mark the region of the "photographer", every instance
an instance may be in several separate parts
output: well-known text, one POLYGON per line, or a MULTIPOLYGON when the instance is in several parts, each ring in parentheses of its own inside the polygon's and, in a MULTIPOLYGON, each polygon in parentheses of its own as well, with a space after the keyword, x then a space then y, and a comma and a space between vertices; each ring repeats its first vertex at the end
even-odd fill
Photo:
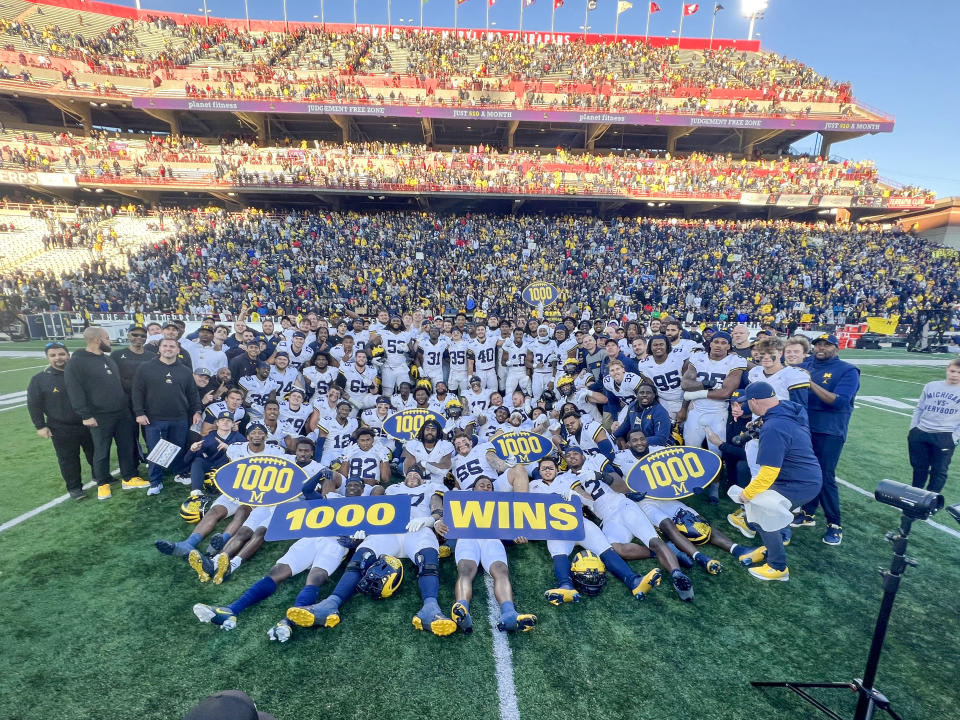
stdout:
MULTIPOLYGON (((817 497, 822 485, 821 469, 813 450, 805 413, 801 407, 792 402, 779 400, 772 386, 762 381, 749 385, 734 402, 747 405, 753 415, 763 419, 758 431, 757 472, 737 500, 747 504, 764 490, 773 490, 789 500, 792 509, 817 497)), ((760 534, 765 546, 750 553, 755 563, 766 557, 766 564, 749 568, 750 575, 762 580, 789 581, 783 534, 789 532, 789 525, 771 532, 750 523, 760 534)))
POLYGON ((960 359, 953 359, 946 368, 946 379, 927 383, 924 387, 911 421, 911 428, 908 435, 909 458, 913 471, 913 486, 938 493, 942 491, 947 479, 948 470, 955 447, 960 439, 960 359))

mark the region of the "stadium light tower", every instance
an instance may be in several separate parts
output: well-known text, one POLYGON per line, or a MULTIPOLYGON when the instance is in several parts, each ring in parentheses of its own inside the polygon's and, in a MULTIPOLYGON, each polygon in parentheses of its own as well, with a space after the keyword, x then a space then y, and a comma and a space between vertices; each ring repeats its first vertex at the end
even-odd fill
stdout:
POLYGON ((761 19, 768 5, 768 0, 741 0, 741 7, 745 18, 749 19, 748 40, 753 40, 755 24, 757 19, 761 19))

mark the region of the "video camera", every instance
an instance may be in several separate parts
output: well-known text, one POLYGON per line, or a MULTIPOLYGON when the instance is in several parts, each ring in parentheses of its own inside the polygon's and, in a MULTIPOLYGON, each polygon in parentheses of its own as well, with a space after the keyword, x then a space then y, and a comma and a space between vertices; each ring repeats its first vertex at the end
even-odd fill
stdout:
POLYGON ((875 499, 882 503, 890 505, 899 509, 907 516, 913 519, 925 520, 943 508, 944 504, 943 495, 887 479, 879 483, 874 493, 875 499))
POLYGON ((763 423, 763 418, 758 418, 748 423, 745 427, 744 431, 733 437, 730 442, 737 447, 743 447, 750 439, 759 439, 759 430, 763 423))

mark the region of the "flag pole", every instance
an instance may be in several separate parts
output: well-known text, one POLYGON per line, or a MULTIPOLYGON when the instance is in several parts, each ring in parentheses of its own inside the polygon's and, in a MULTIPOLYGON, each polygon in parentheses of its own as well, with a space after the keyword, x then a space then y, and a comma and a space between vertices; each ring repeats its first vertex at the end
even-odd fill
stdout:
POLYGON ((682 36, 682 30, 683 22, 685 14, 685 5, 681 2, 681 17, 680 24, 678 32, 678 40, 677 49, 680 50, 680 43, 682 36))
POLYGON ((585 0, 585 16, 583 28, 583 36, 584 42, 586 42, 587 30, 588 26, 589 8, 589 0, 585 0))
POLYGON ((489 16, 490 4, 490 0, 485 0, 486 4, 486 30, 489 31, 489 16))
POLYGON ((615 28, 615 44, 618 40, 619 30, 619 24, 620 12, 619 3, 618 1, 616 10, 617 14, 616 13, 615 28))
POLYGON ((648 4, 648 12, 646 21, 645 38, 645 42, 648 42, 649 38, 649 27, 651 15, 651 6, 649 1, 648 4))
POLYGON ((388 20, 388 33, 390 33, 392 24, 391 0, 387 0, 388 20))
POLYGON ((709 49, 712 50, 712 46, 714 37, 714 33, 716 18, 719 11, 719 4, 715 4, 711 28, 709 44, 709 49))
POLYGON ((523 20, 525 0, 520 0, 520 23, 519 30, 522 35, 523 29, 523 20))
POLYGON ((423 21, 423 8, 425 1, 426 0, 420 0, 420 29, 422 30, 424 26, 423 21))
POLYGON ((552 0, 551 21, 551 27, 550 31, 552 35, 554 32, 554 21, 556 6, 556 0, 552 0))
POLYGON ((455 34, 458 29, 458 12, 459 2, 458 0, 454 0, 455 7, 454 24, 455 34))

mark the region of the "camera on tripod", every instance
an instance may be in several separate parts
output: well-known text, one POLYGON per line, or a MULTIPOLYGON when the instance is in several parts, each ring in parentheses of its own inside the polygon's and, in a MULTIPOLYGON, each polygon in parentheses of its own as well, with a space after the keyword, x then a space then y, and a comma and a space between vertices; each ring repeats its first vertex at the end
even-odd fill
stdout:
POLYGON ((744 431, 731 438, 730 443, 738 447, 742 447, 750 440, 759 438, 759 430, 763 423, 762 418, 758 418, 746 424, 744 431))
POLYGON ((904 514, 913 519, 925 520, 943 508, 944 504, 943 495, 894 481, 886 479, 879 483, 874 493, 875 499, 882 503, 887 504, 902 510, 904 514))

